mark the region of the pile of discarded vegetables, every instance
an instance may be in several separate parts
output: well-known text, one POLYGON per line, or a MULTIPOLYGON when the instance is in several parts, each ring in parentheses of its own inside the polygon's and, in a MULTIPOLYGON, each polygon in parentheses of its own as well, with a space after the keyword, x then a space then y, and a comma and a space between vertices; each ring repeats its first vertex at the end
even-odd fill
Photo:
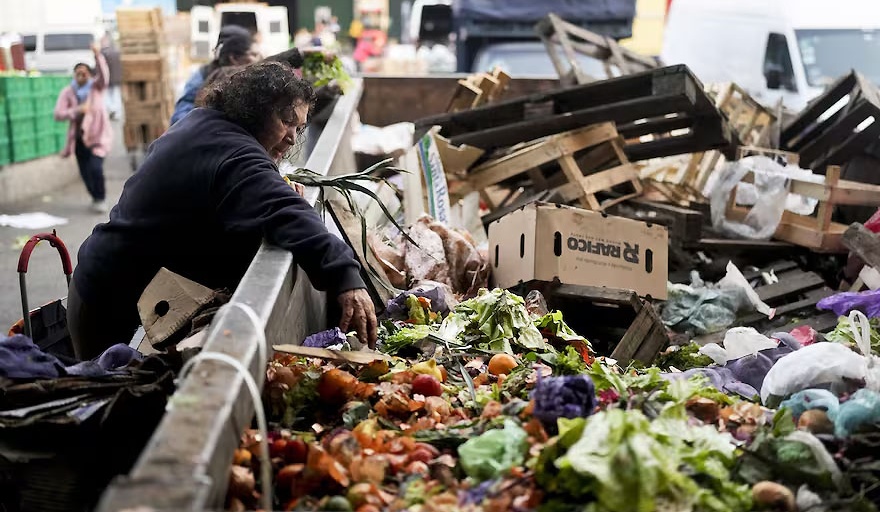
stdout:
MULTIPOLYGON (((873 511, 880 496, 878 361, 847 326, 846 335, 808 345, 768 338, 774 345, 720 365, 690 345, 662 355, 653 366, 620 368, 614 361, 591 354, 589 342, 569 329, 560 313, 546 310, 540 297, 523 298, 497 288, 448 308, 442 298, 404 294, 392 303, 380 332, 379 350, 387 355, 367 364, 346 364, 277 353, 268 367, 264 398, 269 424, 275 510, 430 511, 680 511, 717 512, 758 510, 873 511), (848 362, 843 373, 824 367, 826 379, 809 375, 823 370, 802 367, 821 351, 848 362), (775 386, 769 396, 765 386, 740 382, 734 364, 766 366, 763 379, 775 386)), ((259 433, 248 430, 235 454, 226 503, 229 510, 259 509, 259 433)), ((306 346, 346 348, 346 335, 337 330, 316 334, 305 341, 306 346)))

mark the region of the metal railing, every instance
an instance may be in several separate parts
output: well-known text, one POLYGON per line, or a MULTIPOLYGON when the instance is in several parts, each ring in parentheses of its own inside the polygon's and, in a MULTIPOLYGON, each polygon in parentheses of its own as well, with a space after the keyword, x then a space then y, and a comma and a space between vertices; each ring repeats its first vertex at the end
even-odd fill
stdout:
MULTIPOLYGON (((252 422, 254 407, 246 387, 244 377, 229 366, 213 360, 202 360, 195 365, 170 399, 168 410, 130 473, 115 480, 105 492, 98 507, 101 512, 129 510, 195 510, 222 509, 234 450, 238 447, 242 431, 252 422)), ((326 296, 312 287, 304 273, 295 266, 290 252, 263 244, 230 300, 253 310, 266 336, 266 353, 271 354, 271 344, 298 343, 309 334, 326 327, 326 296)), ((363 89, 363 82, 357 79, 350 92, 339 99, 324 127, 311 127, 308 132, 315 142, 307 145, 306 168, 325 175, 355 170, 355 160, 351 145, 351 126, 363 89)), ((258 328, 241 308, 229 307, 212 323, 202 350, 226 353, 247 368, 259 387, 264 383, 266 362, 260 359, 258 328)), ((318 190, 307 190, 306 199, 317 208, 318 190)))

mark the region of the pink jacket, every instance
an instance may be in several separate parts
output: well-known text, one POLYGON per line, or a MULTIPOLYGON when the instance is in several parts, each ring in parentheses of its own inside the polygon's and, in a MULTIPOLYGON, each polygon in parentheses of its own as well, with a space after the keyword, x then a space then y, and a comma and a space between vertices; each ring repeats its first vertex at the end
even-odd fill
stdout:
MULTIPOLYGON (((109 73, 105 57, 99 53, 95 55, 97 72, 87 100, 89 108, 82 119, 83 141, 97 157, 106 157, 111 148, 113 136, 108 114, 105 107, 104 100, 105 91, 109 84, 109 73)), ((65 158, 74 152, 76 138, 75 121, 79 106, 76 95, 72 87, 69 85, 61 91, 54 110, 54 116, 57 121, 69 120, 70 124, 67 135, 67 142, 61 154, 65 158)))

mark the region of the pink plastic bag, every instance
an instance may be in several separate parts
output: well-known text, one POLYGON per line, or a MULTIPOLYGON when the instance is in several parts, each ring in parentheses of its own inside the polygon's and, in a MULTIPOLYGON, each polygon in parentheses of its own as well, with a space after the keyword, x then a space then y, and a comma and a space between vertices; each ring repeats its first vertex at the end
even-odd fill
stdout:
POLYGON ((807 346, 816 342, 816 338, 818 334, 812 327, 805 325, 791 330, 790 334, 803 346, 807 346))
POLYGON ((874 213, 869 220, 865 222, 864 225, 866 228, 874 233, 880 233, 880 208, 878 208, 877 212, 874 213))

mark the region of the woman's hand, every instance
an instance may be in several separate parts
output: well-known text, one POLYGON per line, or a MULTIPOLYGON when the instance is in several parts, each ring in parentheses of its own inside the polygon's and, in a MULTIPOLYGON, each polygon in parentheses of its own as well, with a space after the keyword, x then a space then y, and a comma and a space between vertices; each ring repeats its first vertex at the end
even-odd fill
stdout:
POLYGON ((88 102, 85 102, 80 105, 79 106, 77 110, 79 114, 86 114, 89 110, 89 106, 90 106, 88 102))
POLYGON ((90 47, 94 54, 97 55, 101 53, 101 47, 98 41, 93 41, 90 47))
POLYGON ((372 300, 365 289, 355 289, 342 292, 338 297, 338 302, 342 309, 342 316, 339 327, 344 332, 348 332, 350 326, 357 332, 361 343, 375 349, 377 337, 377 321, 372 300))

